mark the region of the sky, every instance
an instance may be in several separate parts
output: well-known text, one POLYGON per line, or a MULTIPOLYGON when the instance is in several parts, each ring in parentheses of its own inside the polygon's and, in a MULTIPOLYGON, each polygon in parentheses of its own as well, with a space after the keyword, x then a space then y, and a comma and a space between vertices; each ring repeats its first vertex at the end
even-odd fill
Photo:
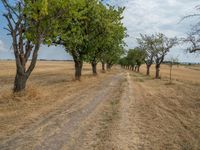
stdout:
MULTIPOLYGON (((125 40, 129 48, 133 48, 137 46, 136 38, 139 37, 140 33, 145 34, 151 34, 160 32, 163 33, 169 37, 173 37, 177 36, 178 38, 185 37, 190 30, 192 24, 195 24, 195 21, 200 18, 190 18, 181 22, 179 21, 186 15, 195 13, 195 6, 200 4, 198 0, 105 0, 109 3, 120 6, 125 6, 126 8, 123 15, 124 15, 123 23, 127 29, 128 36, 125 40)), ((2 28, 6 26, 6 20, 2 17, 3 9, 2 5, 0 3, 0 59, 12 59, 13 55, 11 47, 11 38, 7 35, 6 31, 2 28)), ((66 59, 71 59, 71 57, 66 53, 62 47, 52 47, 42 46, 39 52, 39 59, 57 59, 61 60, 66 59)), ((167 56, 166 60, 172 57, 177 57, 180 62, 195 62, 200 63, 200 58, 198 54, 189 54, 185 52, 186 45, 180 45, 173 48, 167 56)))

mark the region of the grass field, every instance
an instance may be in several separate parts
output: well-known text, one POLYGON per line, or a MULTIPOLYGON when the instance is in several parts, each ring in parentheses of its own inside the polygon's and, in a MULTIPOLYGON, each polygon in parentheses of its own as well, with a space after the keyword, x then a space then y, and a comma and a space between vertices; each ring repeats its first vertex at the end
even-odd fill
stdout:
POLYGON ((172 74, 173 84, 169 84, 169 66, 165 65, 161 65, 161 80, 154 80, 154 67, 152 67, 151 73, 151 77, 145 76, 145 66, 142 66, 141 73, 137 73, 130 71, 121 69, 118 65, 106 73, 101 73, 100 66, 98 66, 98 76, 93 76, 90 65, 84 63, 83 74, 81 81, 74 81, 74 67, 72 62, 38 62, 36 67, 28 82, 26 91, 19 94, 12 94, 12 89, 15 71, 15 64, 11 61, 0 61, 0 149, 41 149, 88 150, 96 149, 100 150, 107 149, 125 150, 144 149, 163 149, 198 150, 200 146, 200 66, 174 66, 172 74))
MULTIPOLYGON (((185 82, 196 84, 200 84, 200 73, 199 75, 200 69, 200 65, 191 65, 193 66, 185 65, 174 65, 172 71, 172 79, 174 80, 181 81, 187 83, 185 82)), ((169 79, 170 75, 170 69, 169 65, 161 65, 160 74, 161 78, 165 79, 169 79)), ((155 68, 154 64, 151 68, 151 76, 154 77, 155 72, 155 68)), ((142 65, 141 70, 141 71, 144 75, 146 72, 146 66, 144 65, 142 65)))

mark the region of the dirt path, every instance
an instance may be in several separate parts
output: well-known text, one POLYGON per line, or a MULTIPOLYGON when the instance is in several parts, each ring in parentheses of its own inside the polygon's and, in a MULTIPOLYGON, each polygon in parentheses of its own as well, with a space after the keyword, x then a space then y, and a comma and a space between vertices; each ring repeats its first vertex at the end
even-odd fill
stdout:
POLYGON ((133 83, 131 79, 130 75, 127 71, 126 76, 127 82, 126 82, 124 90, 121 98, 119 110, 119 119, 115 122, 116 126, 114 133, 112 137, 116 144, 112 147, 115 149, 120 150, 128 150, 135 149, 139 148, 140 145, 138 145, 139 140, 139 136, 137 135, 140 131, 138 127, 136 125, 137 119, 136 121, 135 115, 137 115, 135 112, 135 105, 136 101, 134 97, 133 83))

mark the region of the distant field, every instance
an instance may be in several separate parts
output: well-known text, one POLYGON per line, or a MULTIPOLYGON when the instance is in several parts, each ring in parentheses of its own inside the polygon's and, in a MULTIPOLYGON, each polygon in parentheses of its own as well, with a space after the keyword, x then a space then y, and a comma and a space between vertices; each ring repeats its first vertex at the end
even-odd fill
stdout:
MULTIPOLYGON (((38 61, 36 66, 32 74, 31 75, 30 79, 28 82, 30 82, 30 84, 28 83, 28 86, 34 84, 38 84, 38 83, 43 85, 46 84, 53 82, 57 82, 61 80, 68 81, 70 81, 74 79, 74 66, 73 62, 61 61, 55 62, 57 61, 38 61)), ((12 88, 13 85, 12 84, 14 80, 15 72, 15 62, 13 61, 0 61, 0 86, 2 88, 12 88)), ((83 70, 83 76, 91 75, 91 71, 90 66, 91 65, 85 64, 83 70)))
MULTIPOLYGON (((172 79, 175 80, 180 81, 187 82, 195 84, 200 84, 200 65, 190 65, 192 66, 186 65, 175 65, 173 66, 172 75, 172 79)), ((170 69, 169 65, 161 65, 160 72, 160 74, 161 78, 165 78, 169 79, 170 75, 170 69)), ((155 73, 155 67, 156 66, 152 65, 151 70, 151 76, 154 77, 155 73)), ((142 65, 141 70, 141 71, 144 75, 146 72, 146 66, 144 65, 142 65)))
POLYGON ((151 77, 145 76, 145 66, 141 66, 141 73, 136 73, 132 71, 122 69, 118 66, 114 66, 112 70, 105 73, 101 73, 101 65, 98 66, 98 76, 93 76, 90 64, 84 64, 83 71, 83 75, 81 81, 74 81, 74 66, 73 62, 54 62, 49 61, 45 62, 39 61, 28 82, 26 91, 19 94, 12 94, 12 90, 15 72, 15 63, 12 61, 0 61, 0 150, 15 149, 45 149, 82 150, 125 149, 164 149, 197 150, 200 146, 200 66, 174 66, 172 74, 173 84, 169 84, 169 66, 165 65, 161 65, 161 80, 154 80, 154 66, 152 66, 151 73, 151 77))
MULTIPOLYGON (((33 73, 33 77, 35 75, 46 74, 50 73, 51 74, 62 74, 68 76, 67 78, 69 78, 73 79, 74 70, 74 66, 73 62, 61 61, 58 62, 54 61, 39 61, 33 73)), ((186 65, 175 65, 173 66, 172 75, 172 79, 181 81, 200 84, 200 65, 190 65, 192 66, 186 65)), ((0 75, 0 80, 4 78, 5 79, 7 79, 14 78, 15 72, 15 62, 13 61, 0 61, 0 70, 1 68, 0 75)), ((165 78, 169 79, 170 71, 170 69, 168 65, 161 65, 160 74, 161 78, 165 78)), ((85 64, 83 69, 83 75, 91 75, 91 67, 89 64, 85 64)), ((156 66, 152 65, 150 73, 153 78, 155 74, 155 67, 156 66)), ((146 73, 146 66, 142 64, 140 72, 144 74, 146 73)), ((99 64, 99 68, 100 70, 100 66, 99 64)))

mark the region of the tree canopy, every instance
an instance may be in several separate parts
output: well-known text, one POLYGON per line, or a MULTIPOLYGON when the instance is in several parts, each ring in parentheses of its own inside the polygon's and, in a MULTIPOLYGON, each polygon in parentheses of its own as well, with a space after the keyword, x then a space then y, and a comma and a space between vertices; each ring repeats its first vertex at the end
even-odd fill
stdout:
POLYGON ((17 92, 25 89, 26 82, 35 67, 39 50, 42 43, 46 43, 50 37, 50 36, 54 30, 54 25, 57 18, 57 11, 60 5, 62 5, 62 1, 48 0, 33 1, 25 0, 20 0, 13 4, 10 3, 6 0, 1 0, 5 9, 5 11, 3 15, 6 19, 8 24, 5 28, 8 32, 12 39, 12 45, 15 57, 17 70, 15 78, 14 87, 14 91, 17 92), (31 57, 31 63, 27 68, 27 62, 31 57), (32 53, 32 58, 31 56, 32 53))
POLYGON ((13 47, 16 60, 17 72, 15 82, 16 91, 20 91, 25 88, 26 81, 35 67, 37 59, 38 52, 40 48, 41 44, 54 45, 60 45, 64 47, 66 51, 73 57, 75 64, 75 75, 76 79, 80 80, 81 72, 84 61, 92 63, 93 69, 99 61, 105 61, 111 65, 117 62, 123 52, 124 41, 123 40, 126 34, 126 30, 122 23, 122 15, 124 8, 116 8, 112 6, 104 5, 100 0, 40 0, 36 1, 22 0, 17 1, 13 6, 7 0, 1 0, 6 10, 4 17, 7 19, 8 25, 5 29, 7 30, 12 37, 13 43, 13 47), (29 59, 31 59, 30 66, 27 68, 26 64, 29 59))
POLYGON ((117 62, 123 52, 124 41, 123 40, 126 34, 125 32, 126 30, 121 21, 122 19, 122 15, 124 8, 117 8, 110 6, 106 6, 101 2, 97 0, 77 0, 68 2, 72 5, 66 5, 65 9, 69 11, 65 15, 61 17, 59 21, 59 25, 58 36, 52 38, 52 43, 57 45, 61 45, 65 48, 68 53, 72 55, 75 63, 75 68, 77 69, 75 73, 76 79, 80 79, 83 61, 91 63, 93 68, 93 73, 96 74, 95 68, 97 63, 100 61, 105 61, 106 63, 111 65, 117 62))

